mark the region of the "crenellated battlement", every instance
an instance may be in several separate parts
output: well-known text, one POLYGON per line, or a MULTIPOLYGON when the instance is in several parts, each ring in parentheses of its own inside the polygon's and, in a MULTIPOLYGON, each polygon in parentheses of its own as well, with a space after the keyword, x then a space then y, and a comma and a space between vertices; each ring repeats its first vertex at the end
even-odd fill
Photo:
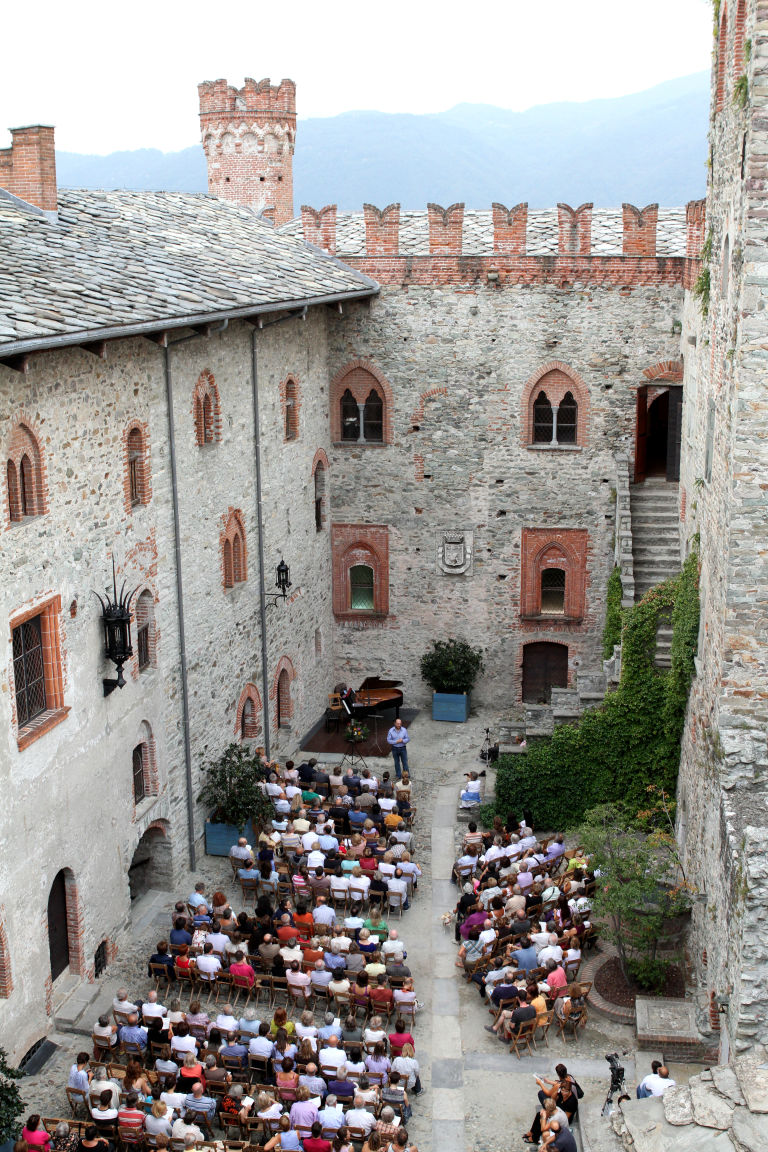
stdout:
POLYGON ((296 116, 296 83, 289 79, 284 79, 275 87, 268 77, 257 82, 252 78, 246 77, 242 89, 229 85, 226 79, 219 79, 209 82, 203 82, 198 85, 200 112, 201 116, 210 114, 219 115, 225 114, 254 113, 292 117, 296 116))

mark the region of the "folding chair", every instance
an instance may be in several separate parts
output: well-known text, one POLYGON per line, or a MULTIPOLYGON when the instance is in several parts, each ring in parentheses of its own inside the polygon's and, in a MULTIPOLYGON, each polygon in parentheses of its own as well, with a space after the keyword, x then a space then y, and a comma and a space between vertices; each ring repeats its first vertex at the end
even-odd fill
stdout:
POLYGON ((548 1048, 548 1034, 554 1018, 554 1011, 551 1009, 547 1011, 546 1016, 542 1019, 538 1019, 537 1027, 533 1038, 535 1046, 539 1028, 541 1030, 541 1037, 548 1048))
POLYGON ((271 1007, 274 1009, 278 996, 282 997, 286 1006, 288 1003, 288 985, 286 977, 271 976, 271 1007))
POLYGON ((126 1012, 115 1009, 113 1009, 113 1016, 115 1024, 119 1027, 129 1024, 131 1014, 126 1012))
POLYGON ((512 1034, 510 1038, 511 1041, 509 1051, 514 1051, 520 1060, 520 1047, 524 1045, 529 1055, 531 1052, 531 1044, 534 1039, 537 1023, 535 1016, 532 1020, 526 1021, 521 1025, 520 1029, 512 1034))
POLYGON ((227 1003, 231 998, 233 986, 233 977, 229 972, 219 971, 216 975, 214 986, 215 1003, 218 1005, 221 996, 224 995, 224 1002, 227 1003))
POLYGON ((144 1133, 142 1129, 118 1125, 118 1139, 121 1146, 125 1149, 132 1149, 136 1150, 144 1148, 144 1133))
POLYGON ((407 900, 407 895, 401 892, 390 891, 387 893, 388 899, 388 910, 391 913, 397 910, 399 918, 402 918, 403 908, 407 900))
POLYGON ((270 1076, 270 1057, 249 1053, 248 1058, 248 1065, 252 1083, 259 1080, 263 1082, 268 1080, 270 1076))
POLYGON ((73 1117, 76 1116, 78 1106, 82 1105, 86 1115, 89 1115, 89 1093, 84 1090, 67 1087, 66 1093, 73 1117))
POLYGON ((155 984, 155 990, 159 991, 160 982, 164 982, 166 987, 170 987, 171 981, 169 966, 163 964, 149 963, 150 978, 154 978, 155 984))
POLYGON ((230 1132, 234 1133, 234 1139, 241 1139, 243 1135, 243 1129, 239 1117, 220 1111, 218 1114, 218 1121, 224 1135, 224 1139, 228 1141, 230 1137, 230 1132))
POLYGON ((255 907, 259 893, 260 882, 259 878, 241 878, 240 882, 243 905, 247 905, 250 901, 255 907))
POLYGON ((179 986, 179 995, 182 996, 182 990, 185 986, 189 988, 190 1004, 195 994, 195 986, 198 982, 197 971, 193 968, 181 968, 176 964, 174 970, 175 976, 179 986))

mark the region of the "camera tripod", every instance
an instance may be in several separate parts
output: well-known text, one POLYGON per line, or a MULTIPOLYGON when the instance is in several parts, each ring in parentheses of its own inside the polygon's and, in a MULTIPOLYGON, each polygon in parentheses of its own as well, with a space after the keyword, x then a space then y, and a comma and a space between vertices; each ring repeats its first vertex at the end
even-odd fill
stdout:
POLYGON ((625 1080, 625 1069, 619 1062, 618 1053, 605 1056, 610 1068, 611 1078, 608 1092, 604 1103, 601 1110, 601 1114, 604 1118, 610 1116, 614 1110, 614 1097, 618 1094, 619 1096, 623 1095, 626 1087, 625 1080))

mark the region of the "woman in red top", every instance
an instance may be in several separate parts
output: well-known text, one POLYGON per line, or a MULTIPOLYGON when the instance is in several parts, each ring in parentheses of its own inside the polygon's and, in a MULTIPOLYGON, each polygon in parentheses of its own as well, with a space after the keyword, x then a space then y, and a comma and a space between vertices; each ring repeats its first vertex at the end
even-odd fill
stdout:
POLYGON ((203 1069, 195 1054, 191 1052, 186 1052, 183 1063, 179 1071, 179 1080, 183 1087, 179 1090, 190 1092, 194 1083, 198 1081, 205 1085, 203 1069))
POLYGON ((378 863, 370 846, 366 846, 363 856, 359 860, 359 865, 362 870, 366 872, 372 873, 376 871, 378 867, 378 863))
POLYGON ((315 1121, 312 1125, 311 1132, 311 1136, 303 1138, 303 1144, 304 1152, 332 1152, 332 1145, 330 1141, 322 1138, 322 1125, 320 1121, 315 1121))
POLYGON ((390 1054, 393 1059, 401 1055, 403 1046, 409 1044, 415 1048, 415 1042, 412 1034, 406 1031, 406 1023, 403 1019, 398 1018, 395 1023, 395 1031, 388 1036, 390 1047, 390 1054))
POLYGON ((183 944, 178 946, 175 957, 175 965, 181 969, 189 969, 192 965, 192 961, 189 955, 189 947, 187 944, 183 944))
POLYGON ((28 1117, 25 1126, 22 1131, 22 1140, 26 1141, 30 1147, 42 1147, 48 1150, 50 1146, 51 1137, 44 1128, 39 1127, 41 1118, 39 1114, 33 1114, 28 1117))
POLYGON ((307 911, 307 906, 303 901, 299 901, 293 919, 294 925, 298 931, 298 937, 305 939, 310 939, 313 929, 313 918, 311 912, 307 911))

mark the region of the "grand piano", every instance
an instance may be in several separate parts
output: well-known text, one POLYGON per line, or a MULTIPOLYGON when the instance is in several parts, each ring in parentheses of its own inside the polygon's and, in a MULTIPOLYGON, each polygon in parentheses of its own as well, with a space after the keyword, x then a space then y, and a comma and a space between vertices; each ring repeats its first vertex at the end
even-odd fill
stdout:
POLYGON ((401 707, 403 703, 403 694, 400 688, 402 681, 383 679, 376 676, 366 678, 361 686, 355 693, 353 700, 346 699, 342 703, 349 708, 353 718, 359 718, 370 715, 382 710, 395 709, 395 717, 399 718, 401 707))

